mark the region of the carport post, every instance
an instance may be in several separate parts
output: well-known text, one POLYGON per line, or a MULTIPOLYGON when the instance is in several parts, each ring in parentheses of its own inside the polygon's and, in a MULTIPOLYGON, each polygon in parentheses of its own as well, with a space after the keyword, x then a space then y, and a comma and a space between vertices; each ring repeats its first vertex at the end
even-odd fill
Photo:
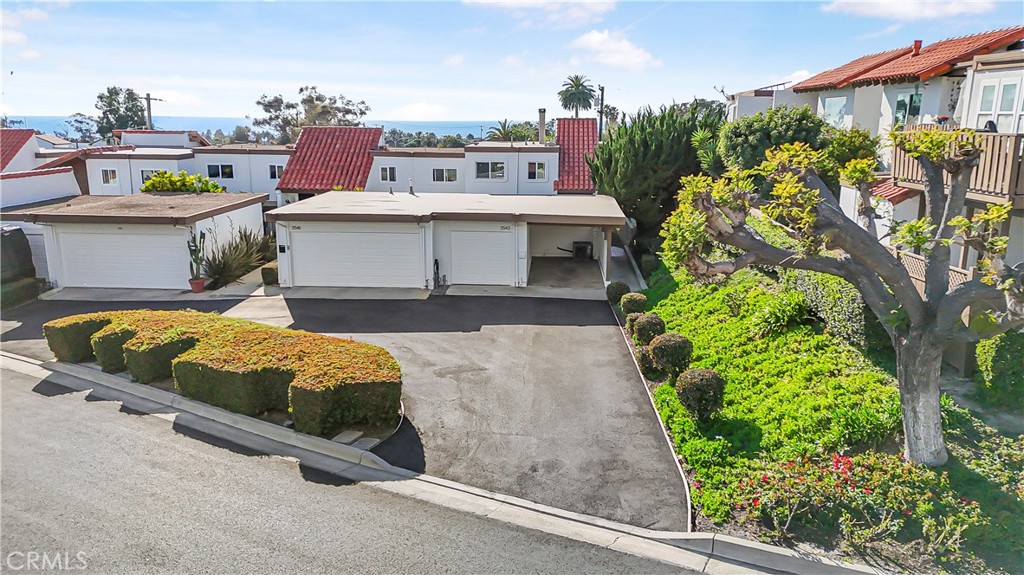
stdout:
POLYGON ((610 258, 613 228, 609 227, 604 227, 604 243, 601 256, 603 265, 601 265, 602 277, 603 281, 607 281, 610 264, 610 258))

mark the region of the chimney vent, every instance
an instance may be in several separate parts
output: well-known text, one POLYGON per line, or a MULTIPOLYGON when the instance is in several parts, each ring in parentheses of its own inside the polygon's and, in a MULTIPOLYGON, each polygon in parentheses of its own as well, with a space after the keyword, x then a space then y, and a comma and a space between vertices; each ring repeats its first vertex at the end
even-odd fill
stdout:
POLYGON ((915 40, 913 44, 913 48, 912 55, 915 56, 919 55, 921 50, 922 44, 923 44, 922 40, 915 40))
POLYGON ((538 111, 539 115, 538 135, 538 139, 540 144, 546 144, 546 109, 541 107, 538 111))

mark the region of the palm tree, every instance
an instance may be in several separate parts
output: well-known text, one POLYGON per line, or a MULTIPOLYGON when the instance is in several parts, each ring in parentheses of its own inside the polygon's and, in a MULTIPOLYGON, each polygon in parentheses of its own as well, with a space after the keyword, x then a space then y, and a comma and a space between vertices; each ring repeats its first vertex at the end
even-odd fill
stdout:
POLYGON ((562 85, 563 89, 557 93, 564 110, 573 110, 578 119, 580 110, 590 110, 593 106, 596 94, 594 89, 587 77, 582 75, 570 75, 562 85))
POLYGON ((497 124, 499 125, 489 128, 486 139, 490 141, 509 141, 513 140, 516 133, 516 125, 507 119, 504 119, 497 124))

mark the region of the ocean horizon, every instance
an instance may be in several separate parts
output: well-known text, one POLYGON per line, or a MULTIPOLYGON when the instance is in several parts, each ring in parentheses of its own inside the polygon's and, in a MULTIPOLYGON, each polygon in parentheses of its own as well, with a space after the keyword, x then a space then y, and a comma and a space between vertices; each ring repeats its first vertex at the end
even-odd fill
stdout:
MULTIPOLYGON (((432 132, 439 136, 472 134, 476 137, 485 136, 489 128, 497 125, 498 121, 487 120, 459 121, 450 120, 446 121, 402 121, 366 119, 363 123, 368 126, 383 127, 385 131, 392 129, 398 129, 408 132, 432 132)), ((229 134, 237 125, 251 126, 251 120, 241 117, 154 116, 153 121, 156 129, 173 130, 195 130, 200 132, 221 130, 229 134)), ((68 116, 21 116, 9 115, 7 120, 19 120, 25 123, 23 127, 38 130, 45 133, 51 133, 64 129, 68 116)))

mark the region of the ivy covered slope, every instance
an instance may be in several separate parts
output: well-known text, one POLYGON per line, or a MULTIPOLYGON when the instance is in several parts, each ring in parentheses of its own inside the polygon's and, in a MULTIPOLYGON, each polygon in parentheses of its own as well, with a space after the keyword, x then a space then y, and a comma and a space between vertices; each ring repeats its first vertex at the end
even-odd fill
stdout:
POLYGON ((348 425, 393 423, 400 409, 401 379, 399 364, 384 348, 348 339, 336 338, 193 311, 130 310, 74 315, 43 324, 44 334, 53 353, 60 361, 81 362, 94 357, 106 372, 127 371, 142 384, 173 376, 177 388, 186 396, 246 415, 257 415, 271 409, 290 410, 297 431, 327 436, 348 425))
POLYGON ((656 405, 690 474, 693 501, 704 517, 714 522, 741 521, 769 539, 810 539, 831 547, 903 545, 901 555, 964 561, 978 569, 1024 564, 1024 438, 1004 438, 944 398, 946 426, 952 459, 944 468, 934 470, 904 461, 899 455, 901 426, 899 399, 893 378, 815 318, 802 293, 756 270, 741 270, 720 284, 701 283, 683 269, 671 274, 664 266, 649 279, 648 307, 664 319, 668 331, 684 335, 693 343, 692 367, 714 369, 726 379, 723 407, 717 415, 705 421, 684 409, 670 383, 656 389, 656 405), (989 567, 983 566, 972 553, 985 557, 989 567))

